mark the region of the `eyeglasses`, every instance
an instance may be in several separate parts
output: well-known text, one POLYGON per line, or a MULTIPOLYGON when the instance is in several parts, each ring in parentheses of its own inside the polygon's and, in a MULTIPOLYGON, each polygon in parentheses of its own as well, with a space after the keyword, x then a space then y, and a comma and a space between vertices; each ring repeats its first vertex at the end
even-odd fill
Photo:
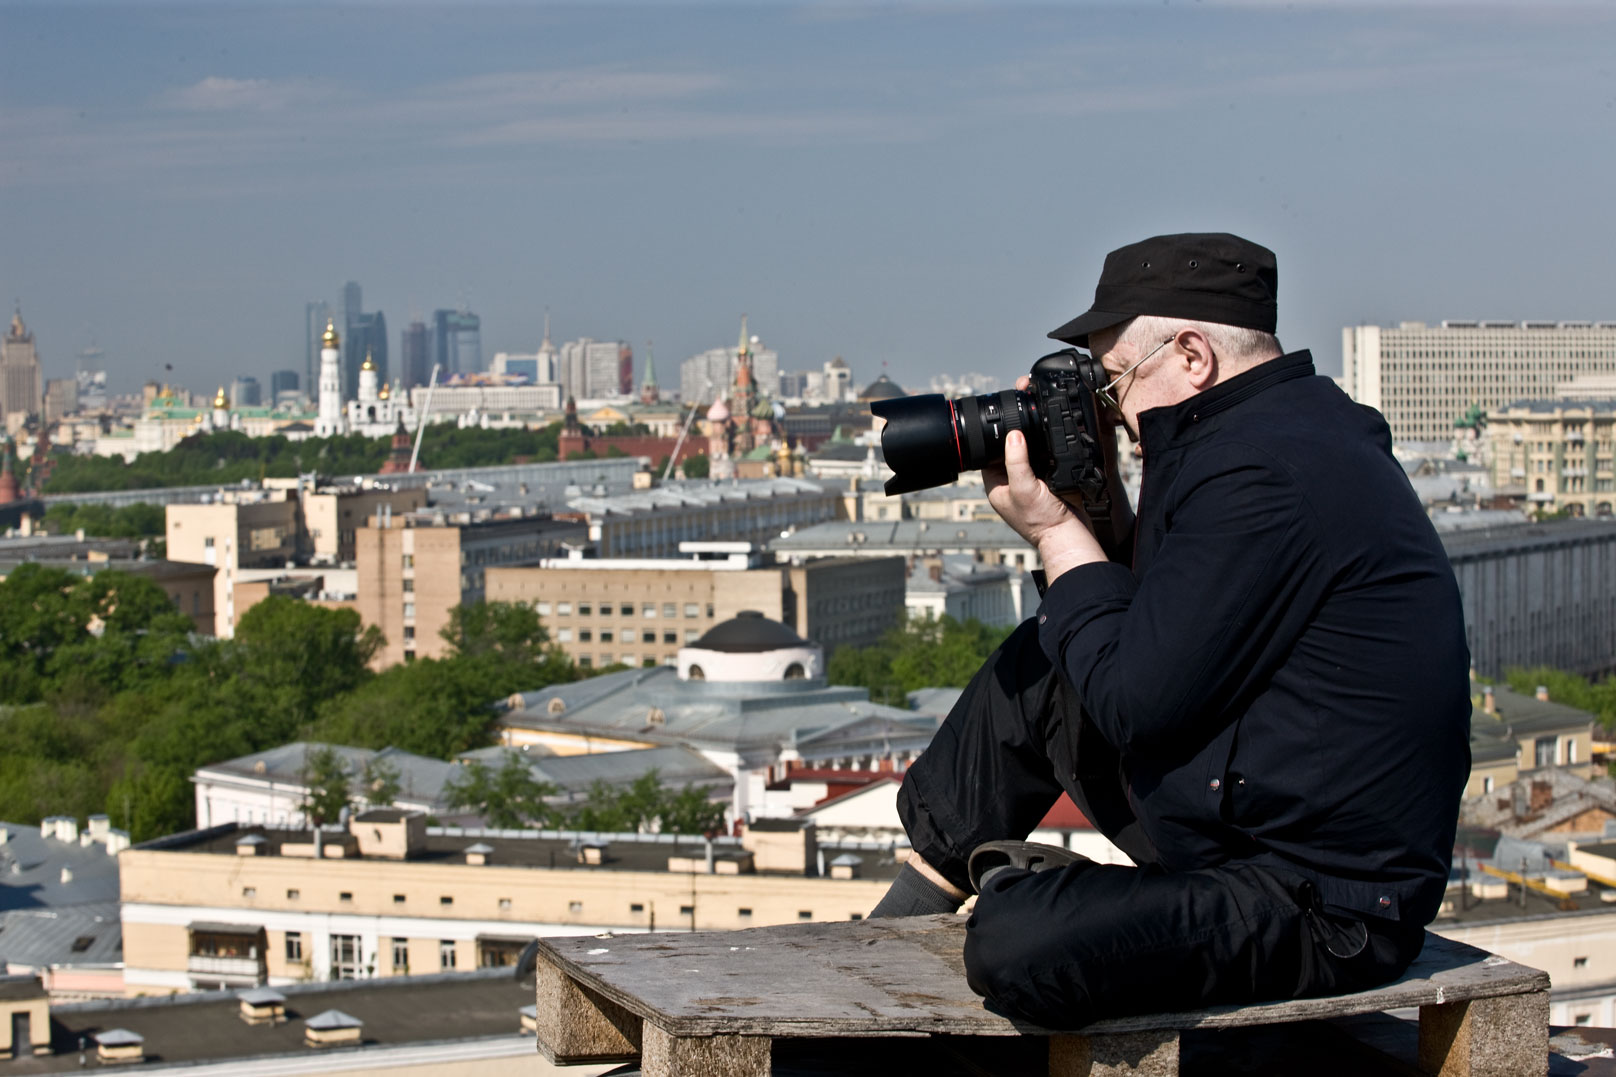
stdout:
POLYGON ((1143 357, 1128 367, 1109 383, 1094 390, 1095 395, 1110 409, 1120 415, 1121 411, 1120 399, 1110 392, 1141 365, 1177 337, 1169 337, 1158 345, 1143 357))

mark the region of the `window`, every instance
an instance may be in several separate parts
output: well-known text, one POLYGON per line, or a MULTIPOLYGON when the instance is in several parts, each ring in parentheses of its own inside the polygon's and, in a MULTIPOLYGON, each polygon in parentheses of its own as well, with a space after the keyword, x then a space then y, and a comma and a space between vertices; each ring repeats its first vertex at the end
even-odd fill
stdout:
POLYGON ((700 637, 701 633, 695 629, 687 629, 685 632, 685 641, 688 643, 696 642, 700 637))
POLYGON ((664 631, 662 637, 663 644, 675 644, 678 640, 678 635, 676 631, 664 631))
POLYGON ((613 642, 614 638, 613 630, 608 628, 599 629, 599 638, 600 642, 613 642))
POLYGON ((405 570, 413 569, 414 565, 414 558, 413 554, 405 554, 402 561, 403 567, 405 570))
POLYGON ((362 953, 360 937, 356 935, 342 935, 334 934, 330 937, 331 951, 331 978, 338 980, 349 980, 359 978, 362 971, 362 953))
POLYGON ((557 641, 563 643, 572 641, 574 637, 573 629, 569 628, 560 628, 557 632, 557 641))
POLYGON ((590 655, 583 655, 578 658, 578 666, 585 669, 592 668, 593 661, 590 655))
POLYGON ((204 548, 211 549, 215 547, 215 541, 213 536, 208 536, 204 538, 204 548))
POLYGON ((630 910, 631 914, 642 914, 646 908, 643 903, 630 903, 630 910))
POLYGON ((577 608, 579 616, 590 616, 593 612, 593 607, 592 603, 584 602, 580 602, 577 608))
POLYGON ((406 578, 402 580, 402 590, 406 593, 412 593, 414 590, 414 582, 413 578, 406 578))
POLYGON ((1573 765, 1577 763, 1576 743, 1575 739, 1568 739, 1566 747, 1566 761, 1568 765, 1573 765))
POLYGON ((753 914, 753 910, 748 907, 742 907, 737 910, 738 919, 742 921, 751 921, 753 914))
POLYGON ((456 967, 456 945, 454 940, 441 940, 439 946, 440 969, 452 969, 456 967))
POLYGON ((655 604, 647 603, 642 606, 641 613, 642 619, 653 619, 657 617, 657 608, 655 604))
POLYGON ((512 906, 512 902, 510 898, 506 897, 498 898, 498 907, 500 911, 509 911, 512 906))
POLYGON ((557 615, 572 615, 573 610, 572 603, 568 602, 560 602, 557 606, 557 615))
POLYGON ((346 904, 352 903, 353 899, 353 892, 344 891, 339 893, 339 902, 346 904))
POLYGON ((452 906, 454 902, 454 898, 449 895, 442 895, 439 899, 440 906, 445 907, 452 906))
POLYGON ((1588 956, 1577 956, 1573 958, 1573 968, 1583 968, 1587 967, 1588 961, 1588 956))
POLYGON ((665 618, 674 618, 677 614, 677 603, 664 603, 662 607, 662 616, 665 618))
POLYGON ((285 959, 289 962, 303 962, 303 940, 300 932, 288 931, 285 935, 285 959))
POLYGON ((1535 766, 1540 768, 1554 765, 1556 761, 1557 738, 1553 736, 1538 737, 1534 742, 1535 766))
POLYGON ((634 613, 634 606, 630 603, 622 603, 619 607, 619 612, 622 617, 632 617, 634 613))
POLYGON ((578 629, 578 638, 580 642, 592 642, 593 636, 593 630, 586 628, 578 629))
POLYGON ((392 897, 393 904, 398 905, 402 905, 406 903, 406 894, 396 893, 392 897))
POLYGON ((296 901, 300 899, 300 890, 295 888, 290 888, 286 890, 286 899, 289 901, 296 901))
POLYGON ((849 914, 849 921, 859 921, 863 919, 863 914, 859 912, 853 912, 849 914))
POLYGON ((242 891, 242 895, 244 899, 251 900, 256 898, 256 887, 244 887, 242 891))
POLYGON ((693 905, 680 905, 680 915, 685 916, 694 916, 695 909, 693 905))
POLYGON ((631 628, 625 628, 620 631, 619 637, 619 641, 623 643, 633 643, 637 642, 637 634, 635 629, 631 628))
POLYGON ((797 916, 799 921, 808 921, 813 919, 811 910, 799 910, 797 916))
POLYGON ((407 974, 409 970, 408 939, 394 937, 391 943, 391 959, 393 971, 397 974, 407 974))
POLYGON ((581 901, 569 901, 568 909, 570 914, 581 914, 583 910, 583 905, 581 901))
POLYGON ((546 601, 539 601, 535 603, 535 611, 541 616, 549 616, 552 612, 552 606, 550 602, 546 601))
POLYGON ((706 616, 709 620, 714 617, 714 605, 710 602, 706 604, 706 616))
POLYGON ((699 606, 694 603, 687 603, 684 607, 684 616, 687 618, 699 617, 699 606))

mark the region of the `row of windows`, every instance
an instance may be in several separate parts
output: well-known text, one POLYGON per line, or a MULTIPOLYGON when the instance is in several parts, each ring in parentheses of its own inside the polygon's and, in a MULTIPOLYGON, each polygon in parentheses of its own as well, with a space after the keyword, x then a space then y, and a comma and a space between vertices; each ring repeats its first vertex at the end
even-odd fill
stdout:
MULTIPOLYGON (((362 972, 363 953, 361 936, 334 934, 330 937, 330 951, 333 979, 356 979, 362 972)), ((391 968, 397 974, 409 973, 409 942, 408 938, 392 937, 390 946, 391 968)), ((284 951, 287 962, 302 963, 305 959, 304 939, 301 932, 287 931, 285 937, 284 951)), ((439 940, 439 970, 451 970, 457 967, 457 945, 455 940, 439 940)))
MULTIPOLYGON (((603 643, 610 642, 633 643, 637 642, 656 643, 657 631, 648 629, 642 631, 631 628, 616 629, 614 641, 614 630, 609 628, 598 629, 598 641, 603 643)), ((583 643, 594 642, 596 638, 595 630, 585 628, 576 630, 576 640, 583 643)), ((561 643, 574 642, 575 632, 573 628, 559 628, 556 632, 557 641, 561 643)), ((675 645, 679 644, 679 633, 675 630, 664 630, 661 635, 663 645, 675 645)), ((695 642, 702 634, 699 629, 685 629, 684 642, 695 642)))
MULTIPOLYGON (((297 902, 301 900, 301 892, 299 888, 288 888, 285 892, 286 901, 297 902)), ((340 904, 352 904, 354 899, 353 891, 339 891, 338 898, 340 904)), ((438 902, 439 907, 453 907, 455 898, 451 895, 439 895, 438 902)), ((392 905, 401 906, 408 904, 407 895, 395 892, 392 896, 392 905)), ((511 898, 506 897, 497 898, 498 908, 502 911, 509 911, 512 906, 511 898)), ((251 900, 256 898, 256 887, 243 887, 242 894, 243 898, 251 900)))
MULTIPOLYGON (((541 617, 574 615, 574 602, 535 601, 532 606, 541 617)), ((618 603, 603 602, 598 605, 598 617, 607 617, 616 616, 631 617, 635 615, 636 604, 630 602, 618 603)), ((685 603, 682 608, 684 618, 697 618, 703 616, 703 603, 685 603)), ((654 603, 643 603, 639 607, 641 619, 657 619, 659 606, 654 603)), ((680 605, 670 602, 660 604, 661 618, 672 619, 679 615, 680 605)), ((596 605, 592 602, 577 602, 576 607, 576 616, 596 616, 596 605)), ((705 616, 711 619, 714 615, 714 605, 710 602, 705 604, 705 616)))

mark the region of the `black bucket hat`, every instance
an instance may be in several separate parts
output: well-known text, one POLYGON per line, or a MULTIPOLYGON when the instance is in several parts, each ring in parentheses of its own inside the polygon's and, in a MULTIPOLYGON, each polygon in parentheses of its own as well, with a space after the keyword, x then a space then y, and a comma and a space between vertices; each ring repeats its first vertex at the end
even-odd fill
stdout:
POLYGON ((1088 335, 1142 315, 1180 318, 1242 327, 1274 333, 1277 325, 1277 269, 1275 255, 1269 249, 1228 233, 1190 233, 1154 237, 1116 250, 1107 255, 1091 309, 1048 334, 1052 339, 1088 348, 1088 335))

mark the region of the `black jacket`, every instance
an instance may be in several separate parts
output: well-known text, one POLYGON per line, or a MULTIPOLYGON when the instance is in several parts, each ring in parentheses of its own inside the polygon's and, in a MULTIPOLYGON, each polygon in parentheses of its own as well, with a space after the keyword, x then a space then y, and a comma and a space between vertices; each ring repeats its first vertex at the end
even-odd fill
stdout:
POLYGON ((1435 917, 1448 879, 1459 801, 1469 771, 1468 653, 1456 580, 1440 542, 1390 449, 1389 430, 1377 412, 1354 403, 1315 370, 1305 350, 1261 365, 1180 404, 1140 415, 1144 468, 1132 567, 1111 563, 1080 566, 1051 583, 1040 611, 1039 643, 1081 698, 1089 721, 1121 754, 1132 807, 1165 869, 1184 870, 1241 858, 1297 869, 1314 879, 1325 905, 1423 924, 1435 917))

